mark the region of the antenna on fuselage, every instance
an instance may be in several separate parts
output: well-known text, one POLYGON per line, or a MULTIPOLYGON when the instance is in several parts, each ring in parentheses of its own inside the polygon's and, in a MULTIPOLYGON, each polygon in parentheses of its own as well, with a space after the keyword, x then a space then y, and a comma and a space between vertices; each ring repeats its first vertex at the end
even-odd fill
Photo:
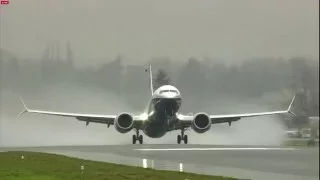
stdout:
POLYGON ((144 70, 146 71, 144 72, 149 72, 149 77, 150 87, 151 95, 153 96, 154 91, 153 88, 153 82, 152 69, 151 64, 149 64, 149 68, 144 70))

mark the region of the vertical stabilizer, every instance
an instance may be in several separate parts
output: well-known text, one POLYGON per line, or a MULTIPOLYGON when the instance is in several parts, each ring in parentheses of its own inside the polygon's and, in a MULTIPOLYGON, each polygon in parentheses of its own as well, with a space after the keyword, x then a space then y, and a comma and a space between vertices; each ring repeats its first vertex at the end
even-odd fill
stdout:
POLYGON ((146 72, 147 70, 149 73, 149 78, 150 84, 149 82, 150 85, 150 89, 152 97, 154 92, 153 86, 153 82, 152 69, 151 64, 149 64, 149 66, 148 71, 146 68, 146 72))

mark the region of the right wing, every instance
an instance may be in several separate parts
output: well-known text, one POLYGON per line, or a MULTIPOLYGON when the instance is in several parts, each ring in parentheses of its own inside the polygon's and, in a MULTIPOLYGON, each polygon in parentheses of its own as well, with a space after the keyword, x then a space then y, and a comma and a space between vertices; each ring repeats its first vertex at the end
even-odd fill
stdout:
MULTIPOLYGON (((59 116, 68 117, 73 117, 80 121, 85 121, 87 126, 90 122, 95 123, 107 124, 109 128, 110 125, 114 125, 114 122, 117 116, 118 115, 108 115, 88 114, 73 113, 59 112, 47 111, 39 110, 35 110, 27 108, 27 107, 21 98, 20 99, 24 107, 24 111, 18 114, 18 116, 24 113, 31 113, 42 114, 59 116)), ((133 116, 134 124, 137 126, 139 126, 141 121, 141 116, 133 116)))
MULTIPOLYGON (((284 114, 288 113, 293 115, 296 116, 291 110, 291 108, 295 98, 295 96, 294 96, 287 110, 273 111, 265 112, 251 113, 235 114, 215 115, 209 115, 210 121, 211 119, 211 124, 227 123, 231 124, 231 122, 237 121, 241 119, 241 118, 245 118, 261 116, 272 115, 280 114, 284 114)), ((178 114, 177 117, 179 123, 177 125, 174 129, 176 129, 187 128, 191 126, 191 123, 195 116, 193 115, 186 115, 178 114)))

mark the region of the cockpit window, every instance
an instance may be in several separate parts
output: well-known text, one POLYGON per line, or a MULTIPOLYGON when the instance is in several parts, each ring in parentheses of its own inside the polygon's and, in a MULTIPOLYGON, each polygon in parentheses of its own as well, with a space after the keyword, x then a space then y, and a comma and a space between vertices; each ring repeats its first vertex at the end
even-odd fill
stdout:
POLYGON ((172 92, 179 93, 175 90, 164 90, 160 91, 160 93, 161 94, 165 92, 172 92))
POLYGON ((165 92, 171 92, 168 90, 163 90, 159 92, 161 93, 160 94, 164 93, 165 92))

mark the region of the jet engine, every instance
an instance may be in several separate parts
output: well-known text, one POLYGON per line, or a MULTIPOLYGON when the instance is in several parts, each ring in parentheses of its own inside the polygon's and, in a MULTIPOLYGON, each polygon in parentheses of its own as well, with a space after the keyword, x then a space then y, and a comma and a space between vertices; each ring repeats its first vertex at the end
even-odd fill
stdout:
POLYGON ((195 132, 199 133, 203 133, 209 130, 211 126, 211 122, 210 118, 207 114, 203 113, 199 113, 195 115, 191 125, 191 127, 195 132))
POLYGON ((123 113, 119 114, 115 120, 114 126, 118 132, 122 133, 126 133, 130 131, 131 129, 132 131, 133 125, 133 118, 130 114, 126 113, 123 113))

